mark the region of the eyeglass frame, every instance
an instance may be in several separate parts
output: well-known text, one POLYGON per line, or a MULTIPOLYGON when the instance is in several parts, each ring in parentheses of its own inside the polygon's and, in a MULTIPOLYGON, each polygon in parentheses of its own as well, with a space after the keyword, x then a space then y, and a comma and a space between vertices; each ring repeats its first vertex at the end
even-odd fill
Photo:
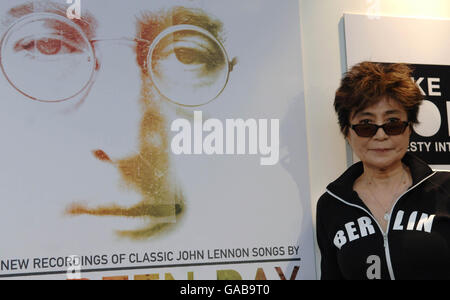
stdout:
POLYGON ((227 85, 229 80, 230 74, 233 70, 237 62, 237 58, 233 58, 230 62, 228 54, 222 42, 208 31, 201 27, 195 25, 185 24, 179 24, 170 26, 159 33, 153 41, 142 39, 137 37, 131 38, 126 37, 116 38, 100 38, 96 37, 89 39, 84 31, 78 24, 67 18, 54 13, 42 12, 37 13, 31 13, 16 20, 10 25, 3 35, 0 41, 0 68, 9 84, 20 93, 30 99, 41 102, 52 103, 64 102, 77 97, 84 92, 88 94, 91 87, 94 83, 96 74, 98 72, 97 61, 97 57, 94 44, 99 42, 114 41, 124 41, 136 43, 145 43, 149 45, 147 56, 144 67, 149 70, 149 74, 152 81, 159 94, 164 97, 167 101, 183 107, 197 107, 205 105, 215 100, 223 91, 227 85), (84 41, 89 47, 87 50, 93 54, 94 60, 90 77, 86 84, 74 95, 58 100, 42 100, 28 94, 20 89, 12 82, 3 66, 2 59, 2 50, 6 39, 12 29, 18 24, 29 18, 40 17, 38 16, 51 18, 74 27, 81 35, 84 41), (169 34, 181 30, 188 30, 200 33, 211 39, 218 45, 222 52, 227 63, 227 75, 222 89, 218 91, 217 95, 207 102, 196 105, 189 105, 180 103, 173 100, 166 96, 158 87, 153 78, 153 71, 147 67, 151 64, 152 55, 159 42, 169 34))

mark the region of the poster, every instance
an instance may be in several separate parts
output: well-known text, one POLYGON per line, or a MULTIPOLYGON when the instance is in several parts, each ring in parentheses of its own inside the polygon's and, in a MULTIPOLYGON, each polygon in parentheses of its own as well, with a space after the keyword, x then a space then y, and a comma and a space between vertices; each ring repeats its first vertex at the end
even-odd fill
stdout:
POLYGON ((30 1, 2 0, 0 4, 1 25, 0 72, 0 135, 2 139, 0 154, 0 279, 245 279, 315 279, 315 259, 309 190, 298 1, 256 1, 78 0, 30 1))
POLYGON ((449 92, 450 68, 450 58, 448 54, 450 50, 450 45, 445 37, 450 31, 450 20, 420 18, 379 16, 375 17, 353 14, 344 14, 345 28, 345 50, 347 61, 345 67, 349 68, 360 61, 368 60, 383 63, 408 63, 413 69, 412 79, 420 89, 425 99, 420 108, 418 119, 420 124, 414 126, 414 132, 411 137, 409 151, 415 154, 436 169, 445 170, 450 170, 450 96, 449 92))
POLYGON ((416 127, 411 138, 409 151, 415 154, 422 159, 433 165, 450 165, 450 65, 430 65, 414 64, 410 66, 414 69, 413 76, 414 80, 424 96, 425 100, 421 107, 419 118, 421 125, 416 127))

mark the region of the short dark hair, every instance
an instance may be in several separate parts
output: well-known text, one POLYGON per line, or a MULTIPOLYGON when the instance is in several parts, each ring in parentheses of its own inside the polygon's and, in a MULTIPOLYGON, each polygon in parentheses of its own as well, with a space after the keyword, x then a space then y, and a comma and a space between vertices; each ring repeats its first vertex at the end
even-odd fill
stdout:
POLYGON ((387 97, 396 101, 405 108, 408 117, 408 121, 414 124, 418 124, 418 111, 424 97, 411 77, 412 73, 411 67, 406 64, 400 63, 379 63, 364 61, 352 67, 345 75, 341 81, 340 87, 337 90, 335 96, 334 107, 337 114, 341 132, 347 137, 350 124, 350 117, 366 108, 375 104, 383 97, 387 97))

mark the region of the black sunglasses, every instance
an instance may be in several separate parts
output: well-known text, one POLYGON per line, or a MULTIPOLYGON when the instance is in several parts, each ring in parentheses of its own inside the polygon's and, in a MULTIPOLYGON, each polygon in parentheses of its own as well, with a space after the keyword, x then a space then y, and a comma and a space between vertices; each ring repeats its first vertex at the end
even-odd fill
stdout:
POLYGON ((373 137, 377 132, 379 128, 382 128, 386 134, 390 136, 403 134, 406 129, 410 123, 406 121, 395 121, 389 122, 381 125, 371 124, 363 124, 351 125, 350 127, 355 131, 358 136, 363 137, 373 137))

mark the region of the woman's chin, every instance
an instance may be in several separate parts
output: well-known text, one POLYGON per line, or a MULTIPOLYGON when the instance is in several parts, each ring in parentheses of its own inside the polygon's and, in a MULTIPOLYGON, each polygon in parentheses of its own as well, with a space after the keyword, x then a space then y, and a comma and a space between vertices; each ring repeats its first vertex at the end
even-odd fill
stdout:
POLYGON ((383 170, 396 165, 401 164, 401 161, 405 153, 400 153, 393 150, 386 150, 380 151, 370 150, 363 156, 359 158, 364 164, 366 166, 377 169, 383 170))

